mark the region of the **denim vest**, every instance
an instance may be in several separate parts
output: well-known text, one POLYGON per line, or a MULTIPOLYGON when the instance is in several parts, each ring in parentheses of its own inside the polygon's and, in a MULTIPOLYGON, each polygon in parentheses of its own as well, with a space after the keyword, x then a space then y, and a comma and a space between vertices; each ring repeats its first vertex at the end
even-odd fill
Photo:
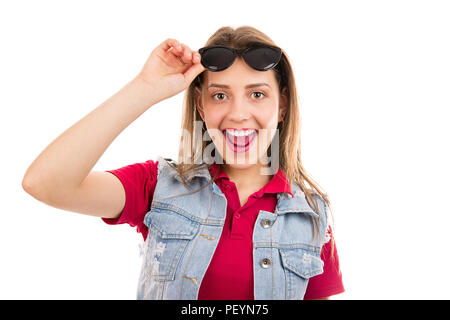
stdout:
MULTIPOLYGON (((215 182, 197 192, 193 192, 211 181, 209 170, 205 168, 186 176, 190 189, 186 189, 176 171, 167 164, 172 160, 158 156, 158 172, 157 181, 150 210, 145 214, 144 223, 148 228, 148 235, 143 247, 143 261, 138 283, 137 299, 187 299, 192 300, 197 299, 201 283, 212 258, 221 235, 227 211, 227 199, 215 182)), ((291 183, 291 189, 294 197, 286 193, 278 193, 275 212, 260 210, 253 231, 253 256, 254 296, 255 300, 284 299, 303 299, 309 279, 314 276, 323 273, 323 263, 320 257, 320 251, 324 242, 328 220, 328 209, 322 198, 317 195, 319 210, 320 231, 313 243, 311 217, 318 216, 307 203, 303 192, 295 183, 291 183)))

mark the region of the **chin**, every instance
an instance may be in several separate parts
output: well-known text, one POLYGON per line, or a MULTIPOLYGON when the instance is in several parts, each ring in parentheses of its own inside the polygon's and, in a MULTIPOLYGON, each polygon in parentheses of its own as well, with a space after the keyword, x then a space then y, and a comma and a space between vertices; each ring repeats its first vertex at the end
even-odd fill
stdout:
POLYGON ((237 169, 247 169, 259 164, 258 155, 256 154, 234 154, 230 153, 228 157, 222 159, 224 159, 224 163, 232 168, 237 169))
POLYGON ((243 164, 233 163, 229 163, 225 162, 227 165, 234 169, 241 170, 250 168, 256 165, 255 163, 247 163, 243 164))

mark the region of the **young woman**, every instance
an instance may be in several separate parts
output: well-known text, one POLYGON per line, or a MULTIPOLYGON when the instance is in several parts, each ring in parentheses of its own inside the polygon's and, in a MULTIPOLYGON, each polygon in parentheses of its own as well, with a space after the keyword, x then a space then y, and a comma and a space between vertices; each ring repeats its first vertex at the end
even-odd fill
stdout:
POLYGON ((196 51, 174 39, 167 39, 154 49, 139 74, 122 89, 55 139, 34 161, 28 169, 23 180, 23 188, 35 198, 57 208, 100 217, 108 224, 127 223, 136 227, 145 240, 143 263, 137 293, 138 299, 314 299, 325 298, 344 291, 337 253, 331 230, 330 203, 325 194, 307 174, 301 163, 300 150, 300 119, 294 75, 286 53, 263 33, 248 25, 239 28, 223 27, 214 33, 203 48, 196 51), (111 142, 132 122, 153 105, 186 89, 178 163, 163 157, 104 172, 90 171, 111 142))

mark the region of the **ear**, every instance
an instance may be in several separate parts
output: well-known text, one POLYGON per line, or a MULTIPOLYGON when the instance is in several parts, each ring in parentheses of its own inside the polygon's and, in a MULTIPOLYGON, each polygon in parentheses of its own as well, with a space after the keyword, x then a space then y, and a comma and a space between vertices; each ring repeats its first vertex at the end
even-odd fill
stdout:
POLYGON ((288 100, 287 89, 288 88, 284 87, 281 92, 279 102, 279 115, 278 122, 282 122, 287 111, 288 105, 288 100))
POLYGON ((196 105, 196 107, 203 121, 205 121, 203 105, 202 104, 202 97, 201 92, 196 86, 194 93, 196 105))

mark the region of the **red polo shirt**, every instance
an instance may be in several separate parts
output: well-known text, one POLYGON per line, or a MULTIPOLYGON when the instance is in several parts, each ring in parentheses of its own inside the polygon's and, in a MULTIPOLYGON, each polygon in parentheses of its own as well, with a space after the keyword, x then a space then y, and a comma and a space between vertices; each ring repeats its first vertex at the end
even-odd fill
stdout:
MULTIPOLYGON (((236 300, 253 300, 253 263, 252 254, 253 250, 252 237, 254 224, 260 210, 274 212, 277 201, 276 194, 282 192, 292 193, 284 173, 280 168, 268 183, 258 191, 250 195, 246 203, 241 207, 236 185, 228 177, 218 164, 213 164, 210 168, 211 177, 220 172, 214 181, 227 198, 227 212, 223 231, 212 259, 201 284, 198 296, 199 300, 213 299, 236 300)), ((114 219, 101 218, 108 224, 120 224, 127 223, 134 227, 135 225, 146 240, 148 229, 143 222, 145 214, 149 211, 157 179, 157 161, 148 160, 142 163, 137 163, 114 170, 106 171, 115 175, 122 182, 126 195, 126 202, 120 218, 114 219)), ((336 246, 334 246, 334 259, 329 259, 330 243, 326 243, 323 248, 321 257, 324 262, 324 273, 310 278, 304 299, 312 299, 325 297, 344 292, 336 246)))

